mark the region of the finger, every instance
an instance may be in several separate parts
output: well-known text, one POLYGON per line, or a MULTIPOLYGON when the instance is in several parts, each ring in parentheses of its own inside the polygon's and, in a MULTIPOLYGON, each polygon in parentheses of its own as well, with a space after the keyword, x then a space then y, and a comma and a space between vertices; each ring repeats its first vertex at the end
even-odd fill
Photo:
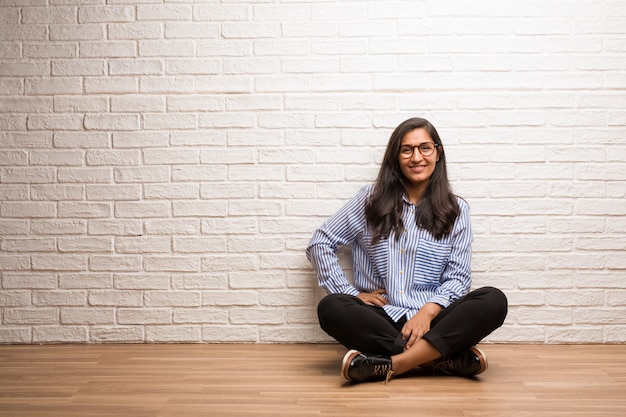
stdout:
POLYGON ((408 327, 409 326, 404 325, 402 329, 401 328, 401 333, 403 337, 403 339, 408 341, 410 337, 412 332, 411 331, 408 327))
POLYGON ((388 304, 388 300, 384 297, 380 296, 382 295, 377 295, 376 298, 381 304, 381 305, 385 305, 388 304))
POLYGON ((373 299, 373 303, 377 306, 381 307, 385 305, 387 300, 382 297, 378 296, 373 299))

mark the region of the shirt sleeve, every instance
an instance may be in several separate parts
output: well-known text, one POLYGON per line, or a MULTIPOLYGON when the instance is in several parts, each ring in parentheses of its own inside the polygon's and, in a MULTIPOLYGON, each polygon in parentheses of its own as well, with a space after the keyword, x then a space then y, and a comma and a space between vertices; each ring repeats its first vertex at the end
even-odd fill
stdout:
POLYGON ((459 198, 459 203, 461 211, 454 225, 451 240, 452 247, 449 259, 446 266, 443 271, 440 280, 440 284, 434 295, 429 301, 440 305, 445 308, 455 301, 468 293, 472 284, 471 265, 471 244, 473 240, 473 236, 468 204, 459 198))
POLYGON ((339 262, 337 251, 339 246, 351 244, 364 230, 366 225, 365 212, 365 207, 369 197, 371 185, 363 188, 352 198, 335 214, 325 221, 322 226, 315 231, 307 247, 306 252, 307 257, 312 264, 317 274, 318 284, 329 293, 342 293, 356 296, 360 293, 355 286, 349 282, 339 262))

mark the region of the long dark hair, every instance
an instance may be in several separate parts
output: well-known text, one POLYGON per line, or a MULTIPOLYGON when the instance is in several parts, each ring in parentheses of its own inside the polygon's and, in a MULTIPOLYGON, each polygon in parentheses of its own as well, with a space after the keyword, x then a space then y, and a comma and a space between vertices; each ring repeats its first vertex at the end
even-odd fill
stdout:
POLYGON ((450 233, 460 212, 456 197, 452 192, 447 173, 445 153, 440 137, 434 126, 428 121, 422 118, 411 118, 398 125, 391 135, 370 200, 366 207, 366 219, 373 232, 373 243, 377 242, 382 238, 388 238, 393 230, 397 240, 404 226, 402 219, 403 202, 402 198, 407 180, 401 170, 398 158, 402 139, 406 134, 415 129, 424 129, 438 146, 436 150, 439 158, 421 201, 416 208, 416 221, 418 225, 432 234, 436 239, 440 239, 450 233))

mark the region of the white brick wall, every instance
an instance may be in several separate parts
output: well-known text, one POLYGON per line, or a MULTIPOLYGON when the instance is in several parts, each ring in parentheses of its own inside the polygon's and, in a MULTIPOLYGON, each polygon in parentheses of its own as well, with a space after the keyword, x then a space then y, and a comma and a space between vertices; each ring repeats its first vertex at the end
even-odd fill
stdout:
POLYGON ((313 342, 330 340, 318 328, 314 306, 321 295, 303 250, 314 229, 361 186, 374 180, 391 129, 408 116, 425 116, 437 126, 446 145, 453 188, 470 202, 476 233, 474 264, 475 286, 496 285, 509 295, 510 313, 504 326, 488 339, 495 342, 584 343, 626 343, 626 9, 623 0, 420 0, 414 1, 216 0, 1 0, 0 9, 0 343, 117 342, 313 342))

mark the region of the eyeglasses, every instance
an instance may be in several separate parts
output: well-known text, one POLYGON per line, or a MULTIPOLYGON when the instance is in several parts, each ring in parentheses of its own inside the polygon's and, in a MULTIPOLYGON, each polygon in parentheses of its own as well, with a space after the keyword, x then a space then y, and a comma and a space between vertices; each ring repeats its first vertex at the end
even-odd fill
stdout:
POLYGON ((400 156, 405 159, 411 158, 414 154, 416 147, 420 154, 425 157, 431 156, 434 153, 435 149, 439 148, 441 145, 430 142, 425 142, 415 146, 407 145, 401 146, 400 151, 400 156))

